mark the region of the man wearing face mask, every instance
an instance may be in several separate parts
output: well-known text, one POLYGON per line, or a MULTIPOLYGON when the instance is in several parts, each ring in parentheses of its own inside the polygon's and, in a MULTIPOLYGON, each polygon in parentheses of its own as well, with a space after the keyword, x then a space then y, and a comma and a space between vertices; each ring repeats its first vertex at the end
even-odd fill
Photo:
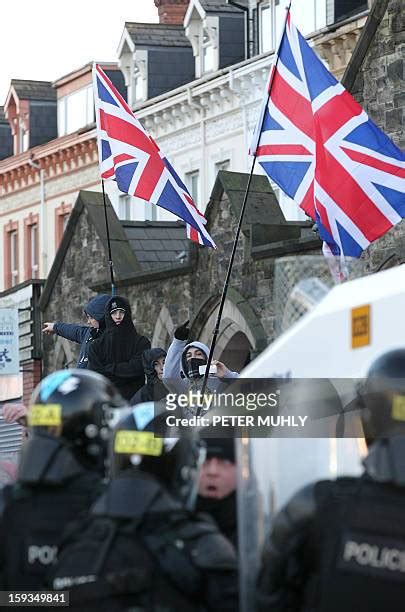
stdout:
MULTIPOLYGON (((180 326, 176 328, 173 340, 168 350, 163 373, 163 379, 168 389, 174 393, 181 394, 190 391, 197 391, 201 389, 203 382, 204 374, 200 372, 200 367, 206 365, 208 361, 209 349, 206 345, 198 341, 188 342, 190 332, 188 320, 180 326)), ((207 390, 211 392, 220 392, 226 388, 226 383, 231 379, 238 377, 238 373, 231 371, 221 362, 213 360, 211 365, 216 366, 216 375, 208 377, 207 390)))

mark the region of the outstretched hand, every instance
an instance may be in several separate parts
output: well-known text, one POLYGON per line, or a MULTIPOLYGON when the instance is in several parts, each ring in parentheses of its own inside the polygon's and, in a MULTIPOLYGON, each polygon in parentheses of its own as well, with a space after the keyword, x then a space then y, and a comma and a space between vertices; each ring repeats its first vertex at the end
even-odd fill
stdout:
POLYGON ((46 334, 54 334, 55 332, 54 327, 54 323, 50 322, 45 322, 43 327, 42 332, 46 334))

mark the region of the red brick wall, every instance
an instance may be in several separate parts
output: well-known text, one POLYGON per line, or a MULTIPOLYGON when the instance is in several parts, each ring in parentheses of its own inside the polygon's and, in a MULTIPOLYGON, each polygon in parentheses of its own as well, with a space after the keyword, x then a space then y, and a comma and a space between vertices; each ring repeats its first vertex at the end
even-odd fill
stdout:
POLYGON ((39 359, 33 359, 22 364, 23 374, 23 403, 27 406, 29 402, 31 397, 32 392, 41 379, 42 371, 42 361, 39 359))
POLYGON ((154 0, 157 8, 158 8, 159 22, 163 24, 174 24, 179 25, 183 24, 184 17, 190 0, 154 0))

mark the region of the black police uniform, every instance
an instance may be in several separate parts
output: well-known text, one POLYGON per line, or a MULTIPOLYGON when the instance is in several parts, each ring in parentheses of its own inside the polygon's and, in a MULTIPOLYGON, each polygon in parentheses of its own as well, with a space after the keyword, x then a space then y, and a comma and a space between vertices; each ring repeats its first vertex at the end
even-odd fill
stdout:
POLYGON ((237 611, 237 564, 234 549, 219 532, 215 524, 190 513, 153 477, 145 473, 132 473, 130 468, 111 482, 107 490, 94 505, 87 520, 69 533, 62 545, 57 566, 50 571, 49 584, 52 589, 70 589, 70 610, 135 610, 165 612, 202 610, 217 611, 237 611))
POLYGON ((62 531, 68 523, 84 514, 102 490, 101 477, 93 471, 87 471, 56 438, 30 439, 26 444, 19 470, 18 483, 6 486, 0 493, 2 513, 0 523, 0 589, 5 590, 37 590, 42 587, 45 575, 51 564, 55 562, 62 531))
POLYGON ((405 600, 405 436, 375 441, 365 461, 365 473, 360 478, 341 478, 334 481, 322 481, 307 487, 294 496, 276 518, 271 536, 265 547, 261 572, 259 577, 257 602, 258 611, 345 612, 376 612, 397 610, 405 600))

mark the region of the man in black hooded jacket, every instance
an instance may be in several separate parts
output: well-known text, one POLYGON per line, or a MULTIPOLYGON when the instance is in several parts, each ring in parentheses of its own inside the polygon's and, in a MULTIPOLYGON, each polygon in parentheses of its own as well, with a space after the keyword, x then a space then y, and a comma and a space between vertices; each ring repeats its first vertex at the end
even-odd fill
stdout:
POLYGON ((144 351, 142 357, 143 366, 146 377, 146 382, 144 386, 140 388, 130 400, 130 405, 135 405, 141 403, 152 401, 159 401, 166 397, 168 390, 162 382, 164 365, 167 352, 161 348, 152 348, 144 351))
POLYGON ((144 336, 138 334, 133 324, 130 304, 126 298, 114 295, 106 304, 105 314, 106 330, 102 337, 92 343, 89 350, 89 369, 93 370, 106 376, 116 387, 124 398, 128 400, 144 385, 144 371, 142 361, 142 354, 144 350, 150 348, 150 341, 144 336))

